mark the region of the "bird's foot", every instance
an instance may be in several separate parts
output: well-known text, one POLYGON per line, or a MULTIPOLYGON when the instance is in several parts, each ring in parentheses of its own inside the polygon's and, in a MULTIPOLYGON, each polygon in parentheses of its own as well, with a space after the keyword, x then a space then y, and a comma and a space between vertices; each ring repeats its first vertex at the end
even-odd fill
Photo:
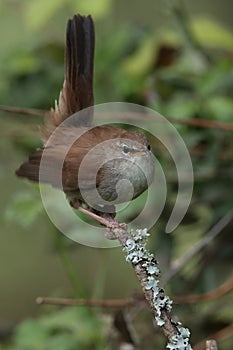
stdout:
MULTIPOLYGON (((119 228, 123 226, 121 225, 126 225, 114 220, 113 220, 112 216, 113 214, 115 218, 115 213, 109 213, 111 214, 105 213, 104 214, 106 215, 102 216, 101 216, 94 212, 89 210, 82 207, 81 202, 72 201, 71 199, 70 203, 71 207, 93 218, 97 221, 101 223, 103 225, 107 227, 108 231, 112 229, 119 228)), ((110 233, 109 235, 106 231, 106 238, 108 235, 110 240, 110 233)))

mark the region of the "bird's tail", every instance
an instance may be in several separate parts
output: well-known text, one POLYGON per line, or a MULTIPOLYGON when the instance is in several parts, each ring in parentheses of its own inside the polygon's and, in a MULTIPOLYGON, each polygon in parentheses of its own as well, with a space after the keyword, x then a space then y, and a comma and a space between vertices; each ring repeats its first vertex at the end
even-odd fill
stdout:
MULTIPOLYGON (((44 132, 48 138, 52 131, 71 115, 84 109, 93 106, 94 102, 93 91, 93 76, 94 54, 95 39, 94 32, 94 25, 91 16, 82 16, 78 14, 68 21, 66 33, 66 51, 65 78, 63 87, 60 93, 59 100, 55 102, 55 106, 46 117, 46 126, 44 132)), ((87 126, 91 124, 93 110, 90 108, 87 112, 80 116, 76 121, 76 126, 87 126)))

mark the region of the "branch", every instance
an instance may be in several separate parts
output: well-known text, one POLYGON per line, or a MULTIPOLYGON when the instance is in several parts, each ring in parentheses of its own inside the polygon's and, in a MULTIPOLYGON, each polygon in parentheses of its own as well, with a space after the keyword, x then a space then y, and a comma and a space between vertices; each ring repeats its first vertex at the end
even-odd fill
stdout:
MULTIPOLYGON (((165 117, 166 119, 172 123, 177 124, 181 124, 199 127, 206 128, 210 128, 222 130, 227 131, 233 131, 233 123, 228 123, 210 120, 204 119, 200 119, 196 118, 186 119, 171 117, 165 117)), ((44 115, 50 111, 47 110, 34 109, 28 108, 14 107, 2 105, 0 105, 0 111, 3 111, 13 113, 26 115, 41 116, 46 116, 44 115)), ((145 114, 139 113, 135 113, 133 118, 141 119, 145 117, 145 114)), ((155 118, 154 117, 153 114, 151 117, 155 118)), ((147 117, 149 116, 147 113, 147 117)), ((127 113, 123 113, 126 114, 127 116, 127 113)))
POLYGON ((40 116, 44 116, 48 111, 44 110, 36 109, 25 108, 8 106, 4 105, 0 105, 0 110, 2 111, 19 114, 28 115, 40 116))
POLYGON ((187 125, 200 127, 205 128, 210 128, 223 130, 228 131, 233 131, 233 125, 232 123, 228 123, 210 120, 194 118, 188 119, 176 118, 170 117, 166 117, 170 122, 174 123, 183 124, 187 125))
MULTIPOLYGON (((120 308, 132 306, 138 306, 139 303, 144 305, 145 301, 142 293, 138 293, 127 299, 99 299, 97 300, 93 299, 61 298, 39 297, 36 299, 36 303, 40 305, 44 304, 62 306, 85 306, 92 307, 115 308, 120 308)), ((179 296, 173 296, 174 303, 179 304, 190 303, 195 303, 214 300, 230 292, 233 288, 233 276, 217 288, 209 292, 200 294, 179 296)))
POLYGON ((194 346, 194 350, 201 350, 204 348, 205 344, 208 340, 209 338, 214 339, 218 342, 220 342, 227 339, 228 338, 232 336, 233 332, 233 323, 229 325, 216 332, 206 339, 198 343, 194 346))
POLYGON ((201 302, 214 300, 230 292, 233 288, 233 277, 231 277, 225 282, 217 288, 213 290, 206 293, 198 294, 194 295, 174 296, 173 298, 175 303, 183 304, 184 303, 196 303, 201 302))
POLYGON ((40 305, 45 304, 53 305, 66 306, 79 306, 100 307, 107 307, 105 308, 114 307, 123 307, 132 306, 133 304, 133 300, 127 299, 111 299, 105 300, 85 299, 81 299, 61 298, 37 297, 36 302, 36 303, 40 305))
POLYGON ((138 230, 135 232, 128 233, 126 225, 119 224, 119 226, 111 229, 113 233, 123 247, 123 251, 127 253, 126 260, 131 263, 138 279, 141 285, 142 290, 158 325, 162 328, 165 335, 169 341, 167 348, 172 349, 178 349, 189 350, 192 348, 189 344, 189 337, 190 333, 188 329, 182 327, 180 323, 176 322, 171 318, 172 302, 169 297, 165 295, 164 290, 159 287, 159 281, 158 277, 160 272, 158 268, 157 263, 153 255, 148 252, 145 246, 145 242, 149 235, 146 229, 138 230))

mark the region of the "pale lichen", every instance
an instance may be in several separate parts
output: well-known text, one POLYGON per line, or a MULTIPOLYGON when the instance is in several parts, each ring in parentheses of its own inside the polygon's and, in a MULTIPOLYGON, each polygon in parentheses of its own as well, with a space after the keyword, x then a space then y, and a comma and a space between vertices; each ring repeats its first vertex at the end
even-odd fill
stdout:
MULTIPOLYGON (((149 253, 146 248, 146 240, 149 236, 147 229, 139 229, 141 230, 131 231, 131 238, 127 240, 124 248, 122 249, 127 253, 126 257, 126 261, 130 262, 134 265, 141 263, 142 268, 144 269, 147 277, 147 280, 144 286, 146 290, 150 290, 152 293, 153 308, 156 310, 156 314, 155 319, 158 326, 164 326, 165 322, 162 316, 162 311, 166 310, 167 313, 170 313, 172 309, 172 302, 169 297, 164 294, 164 290, 159 287, 159 281, 158 277, 160 272, 153 254, 149 253)), ((167 343, 167 348, 171 350, 190 350, 192 349, 189 343, 189 339, 190 333, 188 329, 181 327, 180 323, 176 322, 177 329, 179 334, 173 336, 168 344, 167 343)))
POLYGON ((190 331, 186 328, 182 327, 179 327, 178 329, 180 333, 179 335, 174 335, 171 340, 167 345, 167 348, 171 350, 192 350, 191 346, 189 344, 190 331))

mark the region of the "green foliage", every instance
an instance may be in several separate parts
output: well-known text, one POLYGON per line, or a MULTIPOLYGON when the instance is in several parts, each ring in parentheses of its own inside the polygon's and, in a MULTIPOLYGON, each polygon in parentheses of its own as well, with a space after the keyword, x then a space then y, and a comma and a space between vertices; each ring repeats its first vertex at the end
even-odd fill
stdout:
POLYGON ((67 0, 69 1, 61 0, 52 0, 48 1, 46 0, 42 0, 39 2, 35 0, 31 0, 30 2, 26 1, 23 1, 23 5, 24 9, 26 25, 27 25, 29 30, 38 31, 44 26, 61 11, 66 7, 70 8, 70 12, 76 13, 77 12, 85 14, 91 13, 95 18, 99 18, 108 13, 111 4, 111 0, 79 0, 78 2, 75 0, 67 0))
POLYGON ((37 197, 36 195, 31 193, 24 192, 22 193, 17 193, 13 198, 10 203, 7 207, 5 213, 5 217, 7 221, 12 222, 10 221, 15 221, 17 222, 24 227, 28 227, 34 223, 39 213, 40 214, 44 209, 39 195, 39 193, 37 197))
POLYGON ((199 43, 205 47, 229 50, 232 50, 233 46, 233 35, 231 31, 218 23, 214 21, 209 18, 203 17, 199 17, 192 21, 190 25, 193 32, 199 43))
POLYGON ((57 310, 46 315, 38 317, 37 319, 29 319, 21 323, 16 329, 13 341, 13 345, 12 349, 29 350, 39 350, 43 349, 50 350, 69 350, 102 349, 104 344, 103 341, 103 337, 102 333, 104 328, 104 324, 100 319, 96 320, 92 317, 87 317, 87 313, 81 312, 85 310, 74 308, 66 308, 62 310, 57 310))
MULTIPOLYGON (((49 109, 54 103, 54 99, 58 98, 63 79, 64 34, 65 22, 74 12, 91 13, 96 21, 97 35, 95 62, 95 102, 124 101, 142 104, 153 108, 165 116, 187 119, 193 118, 232 123, 233 118, 233 68, 232 64, 233 34, 223 25, 206 17, 192 19, 185 28, 183 21, 174 24, 173 17, 156 31, 121 22, 117 29, 110 26, 112 0, 28 1, 24 0, 18 3, 15 11, 16 2, 0 2, 1 40, 0 63, 0 98, 2 104, 49 109), (163 51, 164 46, 172 54, 169 58, 163 51)), ((181 257, 233 206, 232 157, 233 141, 232 132, 215 129, 194 127, 183 124, 175 124, 191 154, 195 177, 195 183, 192 203, 183 222, 171 236, 164 235, 164 227, 176 199, 177 183, 176 170, 166 150, 155 140, 151 140, 154 153, 164 168, 167 176, 168 193, 166 206, 157 224, 151 231, 152 235, 151 248, 159 256, 163 272, 169 270, 171 260, 181 257)), ((12 350, 67 349, 103 349, 105 330, 101 321, 89 317, 78 309, 55 310, 35 319, 26 320, 19 324, 12 339, 12 350)), ((215 288, 227 278, 232 269, 232 242, 230 229, 225 228, 219 237, 196 256, 169 284, 170 292, 185 294, 208 291, 215 288)), ((228 298, 224 296, 211 303, 177 307, 179 318, 192 329, 194 343, 233 322, 228 298)), ((36 234, 36 218, 44 210, 39 195, 34 189, 17 192, 7 181, 6 186, 9 190, 5 218, 10 222, 33 228, 32 234, 36 234)), ((18 127, 20 121, 11 117, 3 119, 2 127, 11 138, 15 153, 22 160, 22 151, 25 159, 38 142, 23 134, 30 126, 30 121, 18 127), (20 131, 20 137, 14 137, 16 131, 20 131)), ((150 349, 152 342, 158 345, 157 336, 150 326, 152 320, 138 321, 139 336, 145 341, 145 349, 150 349)), ((78 256, 80 247, 68 245, 63 247, 61 257, 68 262, 67 275, 74 276, 75 271, 70 268, 72 262, 69 258, 71 247, 78 256)), ((146 194, 136 200, 125 215, 126 220, 140 210, 146 194)), ((128 281, 126 271, 120 271, 120 280, 116 282, 123 294, 128 281)), ((117 292, 111 289, 111 282, 115 283, 118 266, 112 266, 112 276, 106 283, 114 296, 117 292)), ((74 289, 81 284, 91 279, 85 271, 85 277, 72 285, 74 289)), ((221 345, 223 350, 228 350, 233 347, 226 342, 221 345)), ((31 127, 38 121, 32 116, 31 127)), ((57 241, 54 245, 57 251, 61 250, 57 241)), ((86 260, 92 261, 92 256, 84 256, 86 260)), ((84 263, 77 268, 83 270, 84 263)), ((107 260, 103 265, 110 265, 107 260)))

